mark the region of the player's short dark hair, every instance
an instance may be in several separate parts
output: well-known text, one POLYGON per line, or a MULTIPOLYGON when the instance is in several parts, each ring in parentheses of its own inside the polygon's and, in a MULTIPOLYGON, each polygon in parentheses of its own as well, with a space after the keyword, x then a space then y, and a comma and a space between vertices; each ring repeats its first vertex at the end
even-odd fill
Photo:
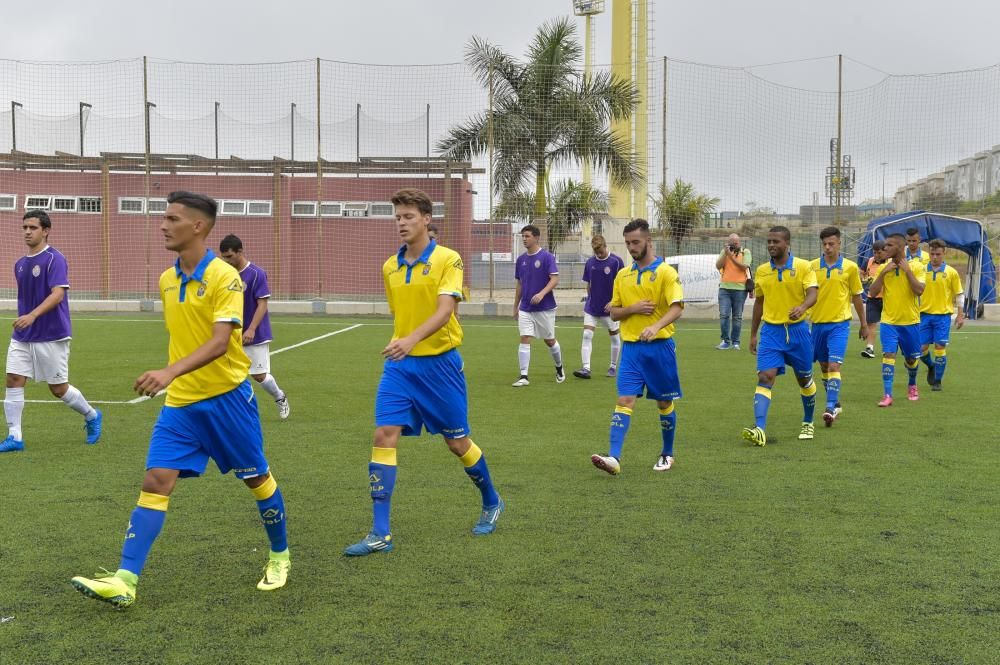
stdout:
POLYGON ((525 226, 520 230, 520 234, 527 232, 531 233, 535 238, 540 237, 540 229, 534 225, 530 224, 525 226))
POLYGON ((930 249, 940 249, 944 250, 947 249, 947 244, 942 240, 938 239, 934 239, 929 241, 928 245, 930 249))
POLYGON ((919 235, 919 230, 915 227, 910 227, 906 229, 905 233, 907 236, 918 235, 919 235))
POLYGON ((44 210, 34 209, 26 212, 21 221, 25 221, 29 219, 37 219, 41 227, 45 229, 51 229, 51 220, 48 214, 44 210))
POLYGON ((893 233, 888 236, 887 239, 890 238, 898 238, 902 240, 905 244, 906 237, 902 234, 897 232, 898 233, 893 233))
POLYGON ((430 223, 432 224, 428 224, 427 229, 429 233, 437 233, 439 230, 436 224, 430 223))
POLYGON ((194 193, 186 191, 175 191, 169 193, 166 200, 168 204, 177 203, 189 208, 197 210, 207 216, 213 225, 217 217, 218 205, 214 199, 204 194, 194 193))
POLYGON ((623 230, 623 235, 635 231, 641 231, 647 234, 651 233, 648 222, 644 219, 640 218, 635 218, 626 225, 623 230))
POLYGON ((391 202, 395 205, 406 205, 416 207, 421 214, 430 216, 433 212, 433 205, 428 195, 420 189, 412 188, 405 188, 397 191, 392 197, 391 202))
POLYGON ((822 241, 830 237, 834 237, 841 238, 841 231, 836 227, 832 226, 828 226, 821 230, 819 236, 822 241))
POLYGON ((790 231, 787 227, 779 225, 770 228, 768 232, 771 233, 781 233, 786 241, 791 241, 791 235, 790 231))
POLYGON ((219 246, 220 252, 225 252, 230 251, 237 252, 243 250, 243 244, 240 238, 233 234, 229 234, 222 239, 219 246))
POLYGON ((873 252, 880 251, 884 249, 886 244, 884 240, 875 240, 872 245, 873 252))

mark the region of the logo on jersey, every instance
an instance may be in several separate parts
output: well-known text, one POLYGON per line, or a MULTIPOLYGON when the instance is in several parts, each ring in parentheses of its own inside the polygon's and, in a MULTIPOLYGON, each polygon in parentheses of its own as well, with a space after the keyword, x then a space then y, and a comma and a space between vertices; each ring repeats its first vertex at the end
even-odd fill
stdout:
POLYGON ((464 271, 464 266, 463 262, 460 257, 459 259, 458 257, 453 265, 454 268, 458 270, 464 271))
POLYGON ((204 283, 200 283, 199 287, 196 293, 197 296, 200 297, 204 296, 206 291, 206 284, 204 283))
POLYGON ((37 278, 40 274, 41 270, 39 265, 35 265, 32 269, 32 275, 37 278))
POLYGON ((654 282, 656 280, 657 276, 656 272, 652 271, 650 274, 649 280, 650 282, 654 282))
MULTIPOLYGON (((244 288, 244 284, 239 278, 235 278, 227 288, 230 291, 239 292, 243 292, 244 288)), ((203 295, 203 290, 199 291, 199 295, 203 295)))
POLYGON ((611 271, 611 270, 610 266, 605 266, 603 272, 605 273, 603 274, 609 275, 611 271))
POLYGON ((429 262, 425 264, 425 266, 422 271, 422 275, 427 276, 430 272, 432 268, 432 264, 429 262))
POLYGON ((537 258, 534 262, 534 267, 536 268, 540 268, 541 266, 541 261, 538 259, 537 258))

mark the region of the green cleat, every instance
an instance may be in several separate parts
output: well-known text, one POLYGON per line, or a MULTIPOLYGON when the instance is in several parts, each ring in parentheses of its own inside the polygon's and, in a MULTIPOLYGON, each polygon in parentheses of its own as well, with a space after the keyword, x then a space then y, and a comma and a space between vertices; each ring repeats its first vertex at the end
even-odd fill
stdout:
POLYGON ((136 586, 115 574, 108 575, 91 579, 79 576, 72 578, 71 583, 77 591, 88 597, 108 603, 117 609, 122 610, 132 605, 136 598, 136 586))
POLYGON ((759 427, 747 427, 742 430, 742 438, 751 443, 758 446, 766 446, 767 438, 764 430, 759 427))
POLYGON ((257 590, 267 591, 274 590, 285 586, 291 565, 287 557, 282 559, 274 558, 270 558, 264 568, 264 575, 257 585, 257 590))
POLYGON ((810 440, 814 439, 814 423, 810 422, 803 422, 798 437, 799 440, 810 440))

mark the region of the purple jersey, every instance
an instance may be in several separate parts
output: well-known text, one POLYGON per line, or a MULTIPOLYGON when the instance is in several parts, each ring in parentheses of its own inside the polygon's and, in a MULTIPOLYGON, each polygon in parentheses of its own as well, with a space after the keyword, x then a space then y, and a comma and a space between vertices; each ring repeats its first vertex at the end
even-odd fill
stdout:
POLYGON ((545 249, 541 249, 534 254, 524 254, 518 257, 515 269, 515 278, 521 283, 521 299, 519 305, 519 309, 526 312, 551 310, 556 308, 556 302, 552 291, 546 294, 542 300, 536 305, 531 304, 530 299, 543 289, 553 274, 558 274, 558 269, 555 257, 545 249))
MULTIPOLYGON (((259 299, 269 298, 271 294, 268 285, 266 272, 261 268, 251 263, 248 263, 239 273, 244 285, 243 295, 244 299, 243 323, 245 327, 250 325, 257 310, 259 299)), ((265 313, 257 328, 251 346, 272 341, 272 333, 269 318, 269 313, 265 313)))
POLYGON ((605 259, 600 259, 596 256, 592 256, 586 263, 583 273, 583 281, 588 283, 590 287, 584 310, 589 314, 596 317, 604 317, 609 315, 604 308, 611 301, 616 274, 625 267, 623 260, 611 252, 605 259))
MULTIPOLYGON (((47 247, 38 254, 21 257, 14 265, 15 278, 18 286, 18 311, 19 317, 28 314, 44 301, 56 287, 69 288, 68 265, 64 255, 52 247, 47 247)), ((42 315, 28 328, 13 333, 13 339, 22 342, 48 342, 71 338, 71 326, 68 297, 68 292, 61 303, 54 309, 42 315)))

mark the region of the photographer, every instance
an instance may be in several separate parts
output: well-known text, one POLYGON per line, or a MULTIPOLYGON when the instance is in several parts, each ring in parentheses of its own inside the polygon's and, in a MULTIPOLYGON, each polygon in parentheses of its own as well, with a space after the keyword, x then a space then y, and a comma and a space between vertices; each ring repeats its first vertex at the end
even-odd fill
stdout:
POLYGON ((751 251, 742 247, 739 235, 734 233, 730 235, 716 262, 716 267, 720 272, 720 283, 718 299, 720 316, 721 343, 715 348, 719 350, 740 349, 740 337, 744 304, 748 294, 747 283, 752 262, 751 251))

